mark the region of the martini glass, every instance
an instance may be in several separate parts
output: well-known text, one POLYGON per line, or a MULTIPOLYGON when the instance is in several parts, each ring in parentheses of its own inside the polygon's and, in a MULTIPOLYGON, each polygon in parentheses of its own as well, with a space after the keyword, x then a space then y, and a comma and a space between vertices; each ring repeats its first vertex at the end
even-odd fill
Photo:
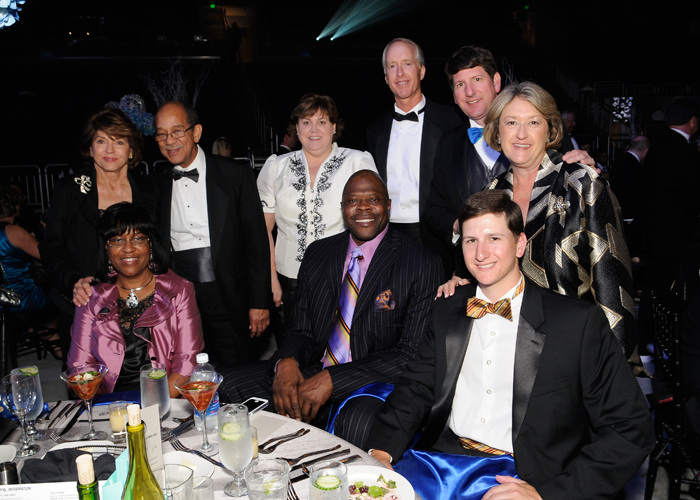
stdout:
POLYGON ((202 445, 196 448, 207 455, 211 456, 216 455, 219 451, 219 447, 218 443, 210 443, 207 436, 206 422, 205 413, 212 399, 223 379, 221 375, 213 371, 199 371, 196 375, 196 380, 192 381, 192 377, 188 376, 181 377, 176 380, 175 385, 176 389, 203 415, 202 422, 202 429, 203 441, 202 445))
POLYGON ((83 400, 88 415, 89 425, 89 432, 80 438, 83 440, 103 440, 107 438, 107 433, 103 431, 95 431, 91 414, 92 404, 92 400, 96 393, 99 386, 108 370, 107 366, 100 364, 84 364, 69 369, 61 373, 61 377, 79 398, 83 400))
POLYGON ((0 393, 3 403, 11 412, 17 416, 22 426, 22 445, 17 451, 16 457, 26 457, 34 455, 39 451, 39 447, 35 445, 29 445, 29 438, 27 434, 27 414, 36 400, 36 380, 32 375, 22 374, 11 374, 4 377, 0 382, 0 393))

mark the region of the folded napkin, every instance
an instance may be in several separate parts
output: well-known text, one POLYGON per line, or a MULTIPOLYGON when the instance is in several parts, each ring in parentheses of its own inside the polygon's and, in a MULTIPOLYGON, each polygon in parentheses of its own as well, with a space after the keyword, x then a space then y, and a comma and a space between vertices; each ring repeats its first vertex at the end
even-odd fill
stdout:
MULTIPOLYGON (((88 452, 75 449, 64 449, 48 452, 43 459, 26 459, 21 471, 21 483, 68 482, 77 482, 78 477, 75 459, 79 456, 88 452)), ((103 454, 94 460, 95 477, 99 480, 107 480, 115 470, 115 458, 108 454, 103 454)))

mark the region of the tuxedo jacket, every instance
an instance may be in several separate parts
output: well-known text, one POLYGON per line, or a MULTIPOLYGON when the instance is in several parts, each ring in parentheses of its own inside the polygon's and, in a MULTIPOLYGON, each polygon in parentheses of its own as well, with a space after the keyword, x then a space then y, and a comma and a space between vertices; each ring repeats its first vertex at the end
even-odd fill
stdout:
MULTIPOLYGON (((221 156, 206 154, 206 187, 211 251, 216 282, 229 313, 229 318, 237 332, 247 332, 249 323, 248 312, 250 308, 267 309, 271 300, 270 261, 269 242, 259 197, 252 171, 246 161, 235 161, 221 156)), ((166 169, 160 179, 159 226, 161 243, 169 260, 171 255, 170 224, 173 178, 171 169, 166 169)))
MULTIPOLYGON (((527 279, 517 333, 514 373, 512 432, 516 470, 520 477, 535 487, 543 498, 591 499, 596 498, 614 498, 654 446, 654 434, 648 409, 641 392, 600 308, 580 300, 562 296, 541 288, 527 279)), ((469 341, 473 320, 465 315, 467 299, 475 295, 475 285, 458 288, 454 296, 436 301, 429 329, 414 360, 408 364, 397 386, 387 400, 385 408, 375 420, 366 447, 387 451, 396 461, 409 446, 416 432, 423 431, 414 448, 430 450, 447 427, 457 382, 469 341)))
MULTIPOLYGON (((433 167, 439 141, 443 134, 463 123, 463 115, 453 107, 434 103, 426 98, 420 154, 419 201, 419 211, 421 222, 421 237, 423 245, 439 255, 444 262, 444 272, 447 277, 451 276, 454 267, 453 262, 452 251, 439 241, 428 227, 423 222, 423 215, 428 202, 431 184, 433 177, 433 167)), ((379 175, 387 183, 387 158, 393 120, 393 112, 388 112, 372 123, 367 130, 367 138, 368 150, 373 156, 379 175)))
POLYGON ((615 161, 610 170, 610 186, 619 201, 624 219, 637 219, 641 214, 644 203, 644 173, 640 162, 631 152, 625 152, 615 161))
POLYGON ((668 290, 676 277, 676 269, 685 265, 689 258, 700 253, 700 206, 697 202, 697 187, 700 183, 700 152, 681 135, 667 127, 659 135, 650 138, 651 143, 644 165, 645 190, 644 219, 649 257, 649 270, 651 283, 660 290, 668 290), (668 250, 668 241, 678 240, 670 253, 668 250))
MULTIPOLYGON (((426 330, 436 291, 441 281, 439 258, 395 229, 390 225, 372 259, 360 289, 352 321, 351 340, 352 362, 327 368, 333 383, 331 402, 342 401, 358 388, 373 382, 395 383, 407 362, 415 356, 418 345, 426 330), (386 291, 390 299, 381 297, 386 291)), ((270 371, 280 358, 294 357, 302 370, 315 366, 320 371, 322 358, 334 325, 334 319, 340 296, 344 265, 350 238, 349 231, 314 242, 308 247, 299 272, 292 325, 283 344, 269 360, 270 371)))
MULTIPOLYGON (((80 278, 97 275, 97 263, 99 252, 105 251, 99 245, 97 228, 100 220, 98 195, 95 166, 90 166, 63 178, 56 185, 49 210, 45 235, 39 245, 42 264, 46 270, 54 287, 51 292, 51 298, 65 313, 73 315, 74 307, 72 302, 73 286, 80 278), (83 191, 80 183, 75 181, 82 179, 83 191), (89 180, 91 187, 85 183, 89 180)), ((128 178, 131 188, 133 204, 144 205, 153 215, 156 201, 156 187, 151 178, 129 173, 128 178)))
MULTIPOLYGON (((426 99, 424 115, 423 130, 421 138, 419 196, 419 210, 422 215, 426 206, 433 174, 433 165, 439 141, 444 133, 464 123, 455 107, 438 104, 426 99)), ((372 154, 379 174, 386 183, 387 179, 387 158, 393 120, 393 111, 381 116, 370 125, 367 130, 367 137, 368 151, 372 154)))

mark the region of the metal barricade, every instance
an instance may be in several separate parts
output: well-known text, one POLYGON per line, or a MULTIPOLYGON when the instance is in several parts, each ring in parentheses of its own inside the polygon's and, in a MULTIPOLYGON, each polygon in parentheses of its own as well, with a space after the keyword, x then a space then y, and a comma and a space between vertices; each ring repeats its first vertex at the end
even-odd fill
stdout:
POLYGON ((70 166, 66 163, 62 163, 60 164, 48 164, 44 166, 44 185, 46 204, 47 210, 57 181, 65 175, 71 175, 70 166))
POLYGON ((0 182, 13 184, 19 186, 22 190, 22 195, 25 196, 24 205, 32 207, 36 210, 40 209, 42 214, 46 211, 47 205, 45 202, 41 171, 40 167, 33 165, 13 165, 11 166, 0 166, 0 182))

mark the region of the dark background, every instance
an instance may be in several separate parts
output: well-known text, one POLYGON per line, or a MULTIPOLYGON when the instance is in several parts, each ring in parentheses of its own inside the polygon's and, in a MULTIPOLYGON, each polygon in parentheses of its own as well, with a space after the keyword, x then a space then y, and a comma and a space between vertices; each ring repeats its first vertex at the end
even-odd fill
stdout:
MULTIPOLYGON (((649 86, 649 91, 635 99, 639 120, 634 124, 640 133, 663 117, 657 113, 676 95, 698 95, 698 14, 674 2, 655 3, 651 9, 633 1, 581 2, 445 1, 379 2, 390 11, 386 18, 336 40, 315 40, 342 3, 331 1, 282 2, 241 2, 226 7, 244 9, 250 21, 244 32, 249 44, 244 63, 233 63, 231 45, 222 29, 222 4, 198 1, 86 1, 27 0, 16 25, 0 30, 0 165, 63 163, 77 160, 78 138, 88 115, 126 94, 140 94, 153 114, 157 105, 141 80, 144 74, 155 76, 179 57, 182 71, 188 78, 189 99, 193 97, 195 81, 203 72, 208 75, 197 102, 204 129, 202 144, 206 150, 220 134, 233 138, 235 155, 245 155, 250 148, 258 157, 268 154, 270 145, 258 130, 284 121, 303 93, 314 92, 333 96, 347 127, 341 144, 363 149, 367 124, 391 107, 393 100, 383 78, 380 55, 387 42, 398 36, 414 39, 424 49, 427 71, 422 90, 432 100, 448 104, 453 100, 442 69, 449 55, 461 45, 476 44, 492 50, 503 75, 538 81, 556 97, 561 108, 572 108, 580 114, 576 133, 593 135, 605 146, 611 128, 586 117, 578 101, 562 88, 556 76, 564 75, 582 87, 596 88, 605 81, 621 86, 649 86)), ((146 161, 161 159, 152 140, 147 139, 146 161)))

